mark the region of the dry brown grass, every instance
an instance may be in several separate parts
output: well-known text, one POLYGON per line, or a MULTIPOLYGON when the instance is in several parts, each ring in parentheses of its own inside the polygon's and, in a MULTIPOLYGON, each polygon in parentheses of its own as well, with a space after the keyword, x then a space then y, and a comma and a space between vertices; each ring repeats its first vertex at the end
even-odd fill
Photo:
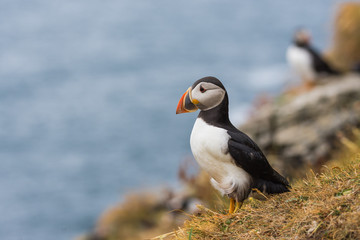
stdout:
POLYGON ((155 236, 175 228, 175 225, 171 218, 166 218, 168 210, 162 205, 158 198, 154 194, 145 192, 141 193, 134 193, 127 195, 125 200, 119 204, 108 209, 100 218, 93 233, 83 239, 92 240, 110 240, 129 239, 134 240, 148 238, 151 236, 155 236))
POLYGON ((335 65, 341 69, 346 70, 353 68, 355 64, 360 64, 360 2, 349 2, 341 4, 337 13, 334 24, 334 30, 333 45, 328 56, 335 65))
POLYGON ((340 133, 338 137, 345 149, 334 156, 337 156, 325 166, 320 173, 309 172, 308 176, 292 184, 293 188, 291 192, 286 194, 270 196, 266 201, 260 201, 255 199, 246 201, 243 207, 237 214, 227 215, 228 199, 220 197, 211 187, 209 183, 209 177, 203 173, 192 176, 186 176, 186 169, 180 172, 180 177, 188 188, 187 192, 200 199, 205 205, 213 210, 200 206, 200 214, 193 217, 181 211, 175 219, 159 198, 160 197, 150 193, 140 193, 128 195, 124 201, 106 211, 99 220, 93 233, 86 236, 82 239, 92 240, 149 239, 154 236, 159 236, 152 239, 265 239, 360 239, 360 130, 355 129, 352 134, 357 141, 351 141, 340 133), (183 227, 179 228, 179 216, 183 220, 188 218, 183 227), (158 235, 167 232, 167 234, 158 235))
MULTIPOLYGON (((167 235, 160 236, 156 239, 255 239, 360 239, 360 142, 354 142, 342 137, 346 150, 327 166, 324 166, 322 173, 318 174, 312 172, 305 178, 293 184, 293 190, 289 193, 273 196, 266 201, 248 200, 237 214, 227 215, 224 209, 218 213, 200 206, 201 210, 200 216, 193 216, 190 220, 186 221, 184 227, 167 235)), ((358 139, 360 139, 360 130, 355 130, 358 139)))

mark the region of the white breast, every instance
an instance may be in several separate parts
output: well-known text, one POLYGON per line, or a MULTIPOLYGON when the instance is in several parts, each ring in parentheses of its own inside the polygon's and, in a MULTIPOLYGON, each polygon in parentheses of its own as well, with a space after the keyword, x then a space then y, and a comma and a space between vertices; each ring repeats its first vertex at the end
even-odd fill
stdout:
POLYGON ((311 54, 304 49, 301 48, 296 46, 290 46, 287 50, 287 55, 286 53, 287 60, 291 67, 295 72, 297 74, 303 79, 306 80, 314 80, 316 76, 316 73, 313 68, 312 64, 313 62, 311 54))
POLYGON ((214 180, 211 181, 215 188, 216 188, 224 194, 230 194, 239 189, 249 188, 251 178, 249 174, 242 169, 236 166, 231 156, 228 151, 228 141, 230 137, 225 129, 210 125, 200 118, 198 118, 195 123, 192 131, 190 141, 191 149, 196 160, 202 169, 206 171, 214 180))

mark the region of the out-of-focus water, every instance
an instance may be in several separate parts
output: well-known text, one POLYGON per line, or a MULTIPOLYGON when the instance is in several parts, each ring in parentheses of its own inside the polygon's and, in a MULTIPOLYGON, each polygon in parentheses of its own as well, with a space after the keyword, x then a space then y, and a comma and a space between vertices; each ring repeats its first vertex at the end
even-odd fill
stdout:
POLYGON ((175 185, 178 165, 183 158, 190 155, 189 136, 196 114, 175 115, 176 105, 182 93, 198 78, 210 75, 220 78, 229 91, 231 116, 236 123, 245 117, 245 110, 257 94, 264 92, 276 92, 290 78, 284 55, 294 29, 299 26, 306 26, 312 31, 316 46, 323 50, 330 42, 332 17, 336 1, 203 1, 176 1, 157 0, 151 1, 111 0, 105 1, 33 0, 1 0, 0 5, 0 234, 0 239, 70 239, 92 227, 100 213, 111 204, 119 201, 124 193, 130 190, 161 185, 175 185))

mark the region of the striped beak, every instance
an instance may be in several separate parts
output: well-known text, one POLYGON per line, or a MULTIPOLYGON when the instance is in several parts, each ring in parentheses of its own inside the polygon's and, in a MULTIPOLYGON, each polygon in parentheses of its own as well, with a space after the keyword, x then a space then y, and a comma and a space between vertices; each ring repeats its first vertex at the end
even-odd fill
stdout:
POLYGON ((196 111, 198 108, 194 103, 191 97, 191 92, 192 88, 190 86, 187 91, 183 94, 178 103, 176 111, 176 114, 178 114, 192 112, 196 111))

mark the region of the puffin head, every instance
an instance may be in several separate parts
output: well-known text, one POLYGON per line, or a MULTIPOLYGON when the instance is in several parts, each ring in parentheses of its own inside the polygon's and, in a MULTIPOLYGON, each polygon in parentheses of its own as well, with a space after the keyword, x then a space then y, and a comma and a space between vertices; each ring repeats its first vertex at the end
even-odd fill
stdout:
POLYGON ((301 28, 297 30, 296 29, 293 40, 295 44, 302 46, 305 46, 310 44, 311 40, 311 34, 305 29, 301 28))
POLYGON ((206 111, 212 109, 216 107, 222 103, 226 95, 226 91, 223 85, 217 78, 213 77, 205 77, 198 80, 190 87, 188 89, 182 96, 177 106, 176 113, 177 114, 191 112, 193 112, 199 109, 202 111, 206 111))

